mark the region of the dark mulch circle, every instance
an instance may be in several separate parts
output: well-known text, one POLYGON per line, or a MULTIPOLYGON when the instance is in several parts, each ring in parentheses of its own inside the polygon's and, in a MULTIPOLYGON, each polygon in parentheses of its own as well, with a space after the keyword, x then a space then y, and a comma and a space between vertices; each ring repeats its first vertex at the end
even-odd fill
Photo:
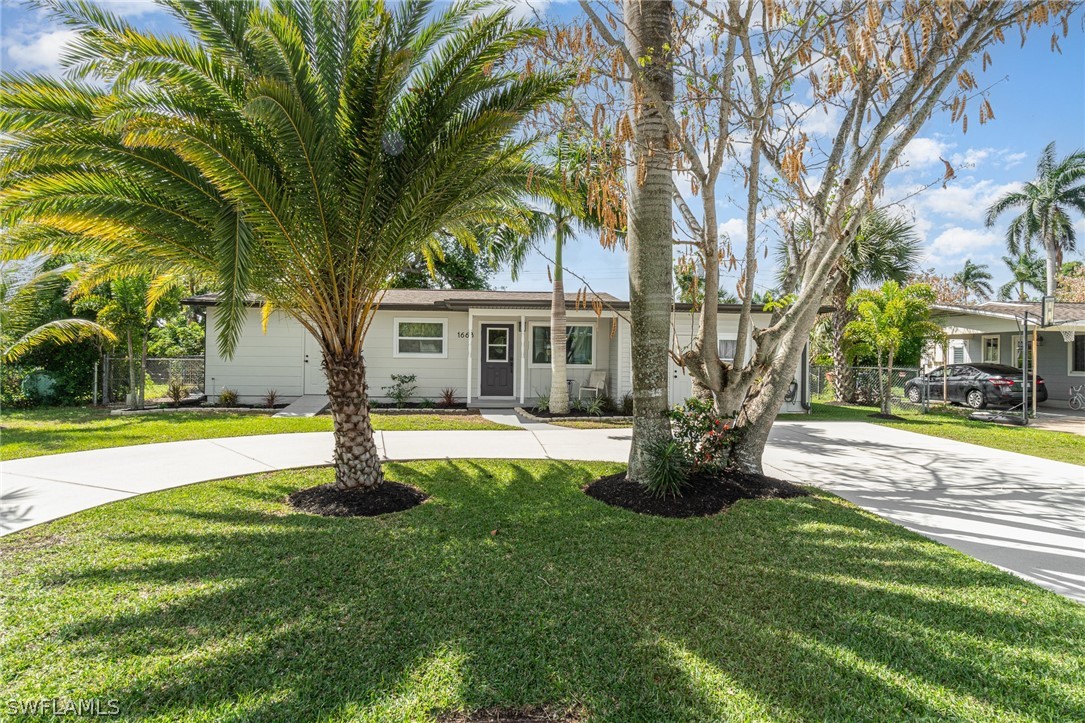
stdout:
POLYGON ((607 504, 644 514, 678 518, 715 515, 742 499, 781 499, 806 496, 807 492, 792 483, 762 475, 728 470, 721 477, 702 475, 691 477, 688 485, 678 497, 658 497, 651 495, 642 485, 626 480, 624 472, 599 478, 583 489, 588 495, 607 504))
POLYGON ((890 414, 874 413, 869 415, 867 417, 885 420, 896 421, 908 421, 898 415, 890 414))
POLYGON ((416 506, 426 499, 427 495, 413 486, 393 481, 387 481, 374 491, 350 490, 339 490, 332 484, 325 484, 292 492, 287 498, 288 503, 296 509, 308 513, 332 517, 374 516, 406 510, 416 506))
POLYGON ((568 710, 551 710, 535 707, 527 708, 491 708, 463 713, 450 714, 439 718, 439 723, 577 723, 581 718, 568 710))

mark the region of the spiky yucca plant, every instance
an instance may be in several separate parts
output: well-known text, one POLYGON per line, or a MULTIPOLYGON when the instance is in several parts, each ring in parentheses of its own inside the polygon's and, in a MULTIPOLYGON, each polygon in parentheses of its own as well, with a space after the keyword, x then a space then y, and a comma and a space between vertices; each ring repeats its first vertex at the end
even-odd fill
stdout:
POLYGON ((387 281, 410 253, 434 248, 441 230, 471 246, 475 224, 508 220, 516 200, 535 176, 525 154, 531 140, 516 134, 527 114, 559 95, 567 80, 549 72, 523 72, 512 60, 514 52, 537 33, 512 21, 506 9, 489 12, 483 4, 460 3, 439 11, 423 0, 400 3, 230 0, 161 0, 191 38, 144 33, 89 2, 58 0, 54 6, 79 32, 66 57, 70 74, 105 80, 104 85, 35 77, 5 78, 0 108, 4 150, 0 168, 0 222, 10 228, 14 254, 61 246, 111 254, 118 264, 154 262, 211 273, 220 296, 217 333, 221 349, 232 353, 254 295, 263 301, 265 316, 274 308, 295 317, 321 344, 335 429, 335 481, 340 488, 375 489, 383 480, 369 414, 362 344, 387 281))

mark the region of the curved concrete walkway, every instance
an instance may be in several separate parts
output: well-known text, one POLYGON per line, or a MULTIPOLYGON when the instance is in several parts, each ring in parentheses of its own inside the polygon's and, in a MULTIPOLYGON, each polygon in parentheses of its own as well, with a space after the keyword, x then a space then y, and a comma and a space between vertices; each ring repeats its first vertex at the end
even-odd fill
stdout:
MULTIPOLYGON (((1054 591, 1085 601, 1085 468, 858 422, 779 422, 764 459, 768 474, 817 485, 873 512, 966 553, 1016 573, 1054 591)), ((112 501, 210 479, 331 463, 331 432, 240 437, 121 447, 0 462, 0 531, 4 534, 112 501)), ((385 459, 508 458, 626 461, 631 431, 621 429, 579 430, 550 428, 507 431, 379 432, 376 440, 385 459)))

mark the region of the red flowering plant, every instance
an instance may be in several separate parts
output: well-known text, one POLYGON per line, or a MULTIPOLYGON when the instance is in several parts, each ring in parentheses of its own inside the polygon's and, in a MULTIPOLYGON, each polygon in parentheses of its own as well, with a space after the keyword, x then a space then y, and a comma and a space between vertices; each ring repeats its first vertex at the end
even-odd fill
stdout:
POLYGON ((720 468, 726 464, 733 439, 732 420, 719 417, 713 408, 712 401, 690 398, 682 404, 673 406, 669 413, 674 440, 683 449, 691 473, 720 468))

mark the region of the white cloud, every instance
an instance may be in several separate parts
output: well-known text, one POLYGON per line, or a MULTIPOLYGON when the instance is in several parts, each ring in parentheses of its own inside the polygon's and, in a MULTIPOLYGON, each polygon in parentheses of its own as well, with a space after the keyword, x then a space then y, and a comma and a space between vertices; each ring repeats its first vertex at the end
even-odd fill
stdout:
POLYGON ((1003 243, 1004 239, 995 229, 984 229, 966 228, 959 226, 954 226, 943 231, 927 248, 927 253, 931 261, 938 263, 947 263, 955 260, 959 261, 980 254, 988 255, 992 249, 1003 243))
POLYGON ((1016 153, 1009 153, 1003 157, 1003 167, 1008 169, 1021 164, 1024 160, 1028 158, 1028 154, 1024 152, 1020 152, 1016 153))
POLYGON ((746 221, 741 219, 733 218, 719 224, 718 229, 721 239, 725 236, 729 237, 734 242, 746 239, 746 221))
POLYGON ((523 20, 527 21, 546 18, 545 17, 552 0, 507 0, 501 4, 511 8, 513 17, 518 20, 523 20))
POLYGON ((949 147, 943 142, 936 139, 923 137, 916 137, 911 140, 904 149, 900 157, 901 163, 913 169, 921 168, 939 162, 939 158, 947 155, 949 147))
POLYGON ((985 179, 969 185, 951 181, 946 188, 936 187, 920 195, 917 200, 920 214, 924 212, 948 216, 951 220, 965 220, 979 223, 983 221, 988 207, 998 198, 1006 193, 1020 188, 1021 183, 996 184, 992 181, 985 179))
POLYGON ((62 71, 60 64, 60 58, 65 49, 75 38, 76 32, 72 30, 56 30, 39 33, 23 42, 9 40, 5 41, 8 56, 15 68, 21 71, 59 75, 62 71))

